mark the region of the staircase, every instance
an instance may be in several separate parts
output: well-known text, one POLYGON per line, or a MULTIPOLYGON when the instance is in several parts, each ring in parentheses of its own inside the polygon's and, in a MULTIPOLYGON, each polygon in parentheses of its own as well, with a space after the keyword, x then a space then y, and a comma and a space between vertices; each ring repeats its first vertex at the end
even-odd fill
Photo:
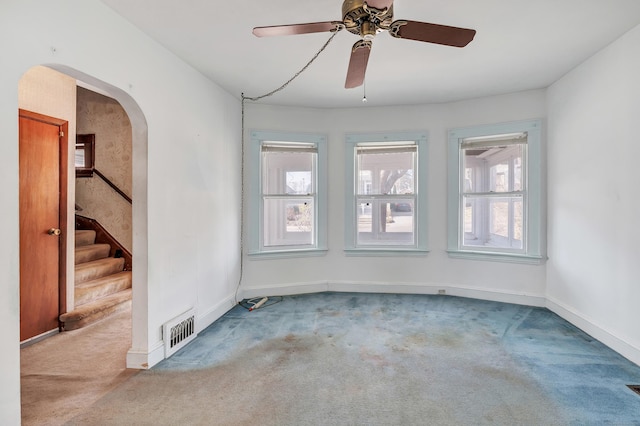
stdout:
POLYGON ((60 316, 60 320, 65 331, 77 329, 100 320, 130 307, 132 290, 132 274, 130 270, 125 270, 125 259, 121 257, 109 257, 112 250, 111 244, 96 243, 96 230, 76 230, 75 239, 75 309, 60 316))

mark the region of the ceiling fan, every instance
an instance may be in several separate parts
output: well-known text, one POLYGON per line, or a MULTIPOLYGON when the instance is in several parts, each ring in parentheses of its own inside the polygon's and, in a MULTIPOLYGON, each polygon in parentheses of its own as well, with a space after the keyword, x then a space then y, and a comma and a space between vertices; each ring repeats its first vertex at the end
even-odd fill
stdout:
POLYGON ((335 32, 345 29, 362 38, 353 45, 346 79, 345 88, 354 88, 363 84, 373 40, 376 34, 383 31, 387 31, 394 37, 457 47, 463 47, 473 40, 476 30, 408 20, 399 20, 393 21, 393 0, 344 0, 342 7, 343 20, 273 26, 257 27, 253 29, 253 34, 259 37, 286 35, 293 35, 323 32, 335 32))

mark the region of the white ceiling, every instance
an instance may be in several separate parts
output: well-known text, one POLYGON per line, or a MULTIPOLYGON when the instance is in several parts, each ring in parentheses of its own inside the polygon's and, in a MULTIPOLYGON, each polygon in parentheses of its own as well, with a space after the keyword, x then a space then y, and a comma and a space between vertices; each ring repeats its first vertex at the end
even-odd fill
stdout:
MULTIPOLYGON (((394 19, 406 19, 476 29, 476 38, 465 49, 392 38, 386 31, 375 37, 366 76, 367 106, 439 103, 546 87, 598 51, 640 23, 640 0, 394 0, 394 19)), ((332 34, 328 33, 262 38, 252 36, 252 27, 325 21, 341 20, 341 0, 180 0, 101 0, 153 38, 234 95, 258 96, 271 91, 287 81, 315 55, 332 34)), ((319 107, 346 107, 362 105, 363 88, 343 89, 351 50, 358 37, 342 30, 314 63, 284 90, 260 102, 271 104, 319 107)))

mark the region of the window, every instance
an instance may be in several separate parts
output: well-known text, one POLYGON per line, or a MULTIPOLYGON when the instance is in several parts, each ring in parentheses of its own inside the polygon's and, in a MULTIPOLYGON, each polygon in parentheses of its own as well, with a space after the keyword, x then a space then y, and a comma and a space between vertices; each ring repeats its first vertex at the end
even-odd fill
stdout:
POLYGON ((396 134, 392 135, 347 135, 347 177, 352 183, 347 188, 345 249, 351 254, 366 253, 422 252, 426 251, 426 206, 424 201, 426 156, 426 134, 396 134))
POLYGON ((464 248, 478 248, 501 249, 517 252, 523 252, 525 235, 523 231, 524 207, 527 197, 524 179, 527 170, 522 160, 526 158, 527 144, 527 135, 523 133, 511 135, 502 135, 485 138, 464 138, 460 148, 463 165, 461 169, 463 184, 460 193, 462 228, 460 246, 464 248))
POLYGON ((449 253, 459 257, 480 257, 496 259, 534 262, 542 259, 541 210, 540 121, 525 122, 451 130, 449 137, 449 253))
POLYGON ((262 132, 252 132, 251 203, 250 215, 254 228, 250 235, 251 241, 251 254, 285 254, 326 250, 326 174, 325 170, 326 146, 324 137, 316 135, 297 135, 262 132))
POLYGON ((95 134, 84 134, 76 136, 75 153, 75 161, 76 177, 92 177, 94 168, 95 156, 95 134))

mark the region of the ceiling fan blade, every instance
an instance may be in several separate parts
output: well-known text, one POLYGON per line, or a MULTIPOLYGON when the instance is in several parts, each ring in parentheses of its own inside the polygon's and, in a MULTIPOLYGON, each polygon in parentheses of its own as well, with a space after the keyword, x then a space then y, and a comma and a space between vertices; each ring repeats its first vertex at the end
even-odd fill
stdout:
POLYGON ((353 45, 345 84, 345 88, 353 88, 363 85, 368 61, 372 45, 372 42, 368 40, 360 40, 353 45))
POLYGON ((253 34, 258 37, 274 36, 293 35, 312 33, 335 31, 343 24, 339 21, 329 21, 325 22, 321 22, 297 24, 274 26, 256 27, 253 30, 253 34))
POLYGON ((382 9, 391 7, 393 3, 393 0, 365 0, 368 6, 378 9, 382 10, 382 9))
POLYGON ((463 47, 472 41, 476 34, 476 30, 422 22, 403 20, 399 20, 392 23, 388 32, 394 37, 451 46, 458 47, 463 47))

